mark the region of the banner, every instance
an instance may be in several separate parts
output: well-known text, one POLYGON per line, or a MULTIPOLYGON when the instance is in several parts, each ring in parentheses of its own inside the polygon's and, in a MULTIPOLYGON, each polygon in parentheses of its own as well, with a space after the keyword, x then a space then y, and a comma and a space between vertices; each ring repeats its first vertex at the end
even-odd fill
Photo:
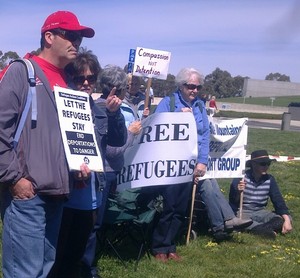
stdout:
POLYGON ((247 118, 243 118, 227 120, 213 117, 208 117, 210 122, 210 138, 209 157, 207 167, 207 174, 202 178, 227 178, 242 177, 245 169, 246 157, 246 150, 248 131, 248 127, 246 124, 248 120, 247 118))
POLYGON ((158 50, 149 49, 138 47, 135 52, 132 49, 130 50, 128 67, 130 67, 130 71, 134 60, 133 75, 146 77, 151 78, 163 79, 163 80, 167 79, 168 70, 171 56, 170 52, 158 50), (135 57, 133 58, 134 53, 135 57))
POLYGON ((79 170, 82 163, 87 164, 90 170, 98 172, 103 172, 103 164, 100 152, 96 140, 92 118, 88 93, 54 86, 55 99, 57 106, 60 126, 65 152, 70 170, 79 170))
MULTIPOLYGON (((142 121, 143 128, 143 132, 136 137, 132 146, 127 149, 125 153, 125 163, 121 172, 118 176, 118 190, 123 190, 127 188, 131 188, 160 185, 169 185, 193 181, 193 169, 196 163, 197 153, 197 133, 195 121, 192 113, 172 112, 167 113, 157 113, 150 116, 142 121)), ((211 138, 207 172, 201 179, 212 178, 226 178, 241 177, 245 169, 247 136, 248 130, 246 118, 230 120, 225 120, 209 117, 211 138)))
POLYGON ((197 135, 196 124, 192 113, 172 112, 158 113, 153 114, 142 121, 143 130, 135 139, 133 145, 126 149, 124 156, 125 160, 124 166, 121 172, 118 176, 118 190, 122 190, 128 188, 135 188, 145 186, 164 185, 188 182, 192 180, 193 173, 193 169, 195 165, 197 156, 197 135))

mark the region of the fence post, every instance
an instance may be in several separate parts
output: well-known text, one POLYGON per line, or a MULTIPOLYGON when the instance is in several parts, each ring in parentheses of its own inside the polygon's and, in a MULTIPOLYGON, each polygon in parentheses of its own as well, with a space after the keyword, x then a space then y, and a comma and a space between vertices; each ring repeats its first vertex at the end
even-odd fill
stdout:
POLYGON ((282 118, 281 130, 290 130, 291 114, 292 113, 284 112, 282 118))

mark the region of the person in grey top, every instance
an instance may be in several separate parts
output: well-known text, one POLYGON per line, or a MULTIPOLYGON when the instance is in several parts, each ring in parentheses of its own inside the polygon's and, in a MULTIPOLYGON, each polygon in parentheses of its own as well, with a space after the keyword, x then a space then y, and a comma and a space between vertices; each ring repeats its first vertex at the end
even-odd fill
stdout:
POLYGON ((25 105, 29 85, 26 69, 23 64, 15 62, 9 66, 0 82, 0 93, 1 97, 0 108, 0 178, 3 227, 2 252, 3 277, 47 277, 55 259, 58 234, 61 220, 63 205, 70 192, 73 178, 87 179, 90 173, 88 168, 83 164, 80 171, 70 174, 63 146, 56 104, 53 90, 54 86, 67 87, 67 81, 64 72, 64 67, 75 59, 83 37, 91 38, 95 33, 93 29, 80 24, 76 15, 68 11, 57 11, 47 17, 41 29, 41 51, 39 55, 26 55, 33 64, 36 74, 37 116, 36 122, 31 120, 31 111, 29 111, 17 148, 13 148, 13 139, 20 117, 25 105))

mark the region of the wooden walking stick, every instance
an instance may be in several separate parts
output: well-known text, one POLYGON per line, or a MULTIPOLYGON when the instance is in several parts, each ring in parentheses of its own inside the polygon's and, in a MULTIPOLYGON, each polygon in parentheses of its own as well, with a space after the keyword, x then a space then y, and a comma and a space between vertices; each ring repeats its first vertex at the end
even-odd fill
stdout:
MULTIPOLYGON (((239 212, 239 218, 242 219, 243 202, 244 191, 243 189, 240 193, 240 197, 239 212)), ((244 177, 243 176, 242 181, 244 181, 244 177)))
POLYGON ((195 182, 193 183, 192 196, 191 205, 189 221, 188 231, 187 233, 186 244, 189 244, 189 240, 190 236, 192 223, 193 219, 193 214, 194 208, 195 196, 196 192, 197 182, 195 182))
POLYGON ((241 191, 240 195, 240 199, 239 214, 239 218, 242 219, 242 215, 243 201, 243 191, 241 191))

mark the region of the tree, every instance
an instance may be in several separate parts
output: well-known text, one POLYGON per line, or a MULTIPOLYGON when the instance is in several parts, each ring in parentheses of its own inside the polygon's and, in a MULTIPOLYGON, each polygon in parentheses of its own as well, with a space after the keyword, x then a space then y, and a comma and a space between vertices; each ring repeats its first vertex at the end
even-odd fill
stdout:
POLYGON ((221 70, 220 68, 216 68, 213 72, 205 77, 204 82, 203 90, 209 94, 214 95, 218 98, 221 98, 228 97, 234 94, 235 90, 233 82, 234 79, 231 76, 229 72, 221 70))
POLYGON ((152 86, 154 94, 157 97, 163 97, 167 95, 168 95, 176 90, 175 77, 174 75, 170 74, 168 74, 166 80, 157 79, 153 79, 152 82, 152 86))
POLYGON ((284 74, 281 74, 277 72, 278 73, 272 73, 268 74, 265 78, 265 80, 281 81, 287 82, 290 82, 290 77, 284 74))
POLYGON ((235 90, 235 95, 233 96, 242 96, 242 92, 244 84, 245 77, 246 78, 248 77, 237 76, 233 78, 233 87, 234 85, 236 92, 235 90))
POLYGON ((7 52, 3 54, 2 50, 1 52, 0 50, 0 70, 4 68, 8 65, 10 61, 15 59, 20 58, 18 54, 16 52, 10 51, 7 52))

